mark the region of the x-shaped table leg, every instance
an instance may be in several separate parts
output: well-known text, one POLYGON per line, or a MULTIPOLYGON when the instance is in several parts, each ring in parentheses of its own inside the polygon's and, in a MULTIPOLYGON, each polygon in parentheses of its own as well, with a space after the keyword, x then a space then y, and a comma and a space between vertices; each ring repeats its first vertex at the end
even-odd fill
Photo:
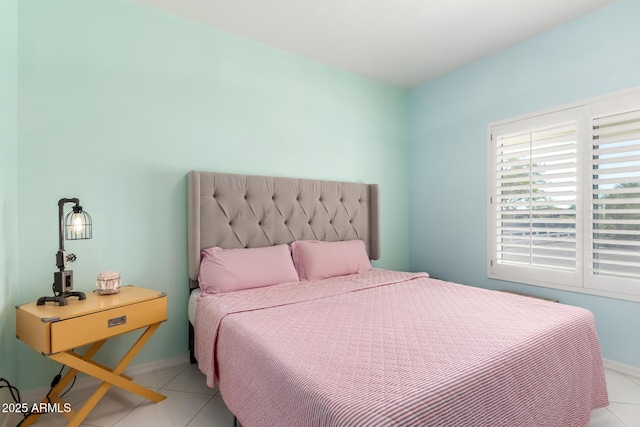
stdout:
MULTIPOLYGON (((149 326, 115 367, 112 369, 90 360, 107 340, 102 340, 93 344, 83 356, 71 351, 65 351, 49 355, 49 358, 72 368, 42 402, 66 403, 59 395, 78 372, 82 372, 103 381, 97 390, 92 394, 79 411, 74 410, 64 414, 70 421, 67 427, 77 427, 85 418, 112 385, 137 394, 154 402, 163 401, 167 397, 133 382, 131 378, 122 374, 125 369, 143 347, 161 323, 156 323, 149 326)), ((22 425, 27 426, 33 424, 41 415, 35 414, 25 421, 22 425)))

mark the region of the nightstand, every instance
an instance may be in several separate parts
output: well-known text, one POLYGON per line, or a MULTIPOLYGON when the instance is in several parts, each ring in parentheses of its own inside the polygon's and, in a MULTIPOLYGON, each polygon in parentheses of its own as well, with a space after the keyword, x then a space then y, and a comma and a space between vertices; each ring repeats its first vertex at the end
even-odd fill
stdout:
MULTIPOLYGON (((66 403, 59 395, 79 371, 103 381, 99 387, 79 410, 73 410, 62 413, 70 420, 68 426, 78 426, 104 395, 109 388, 113 385, 137 394, 155 402, 162 401, 166 397, 133 382, 131 378, 122 373, 146 343, 162 322, 166 320, 167 302, 166 294, 153 290, 132 286, 123 286, 118 294, 100 295, 94 292, 87 294, 86 300, 69 299, 67 307, 47 304, 38 306, 35 302, 16 306, 16 334, 18 338, 48 358, 68 366, 70 370, 44 399, 43 403, 59 403, 61 407, 66 403), (110 368, 91 360, 96 353, 109 338, 137 330, 142 328, 147 328, 114 368, 110 368), (92 344, 84 354, 75 353, 74 349, 87 344, 92 344)), ((36 422, 40 415, 36 414, 25 420, 22 425, 27 426, 36 422)))

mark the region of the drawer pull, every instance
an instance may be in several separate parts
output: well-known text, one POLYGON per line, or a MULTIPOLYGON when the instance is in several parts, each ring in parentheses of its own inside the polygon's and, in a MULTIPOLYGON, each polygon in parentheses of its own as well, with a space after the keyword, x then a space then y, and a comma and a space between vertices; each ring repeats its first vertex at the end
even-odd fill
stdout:
POLYGON ((122 316, 111 319, 108 320, 108 326, 109 328, 125 324, 126 322, 126 315, 124 316, 122 316))

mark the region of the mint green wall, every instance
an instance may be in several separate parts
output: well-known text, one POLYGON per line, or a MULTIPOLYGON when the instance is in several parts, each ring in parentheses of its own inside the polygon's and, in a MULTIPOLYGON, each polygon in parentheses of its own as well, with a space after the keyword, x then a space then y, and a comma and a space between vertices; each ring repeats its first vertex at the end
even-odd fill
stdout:
POLYGON ((555 297, 566 303, 586 307, 595 313, 604 357, 640 368, 640 304, 631 302, 491 280, 486 277, 487 265, 486 213, 487 207, 487 125, 491 122, 640 85, 640 25, 640 3, 636 0, 622 0, 573 22, 410 91, 409 161, 410 165, 410 265, 412 270, 423 270, 447 280, 496 289, 511 289, 555 297))
MULTIPOLYGON (((52 2, 21 0, 19 10, 19 90, 18 161, 20 236, 19 301, 25 302, 50 293, 57 246, 57 200, 62 197, 78 197, 95 222, 93 240, 67 242, 66 248, 79 258, 73 266, 77 290, 92 290, 97 273, 111 269, 121 272, 124 283, 156 288, 169 294, 169 321, 162 326, 133 364, 175 357, 187 352, 186 174, 190 169, 380 183, 382 195, 382 258, 378 266, 399 269, 408 269, 407 92, 151 9, 121 0, 59 0, 52 2)), ((26 389, 47 385, 56 367, 20 342, 21 384, 26 389)), ((106 352, 104 361, 114 360, 116 352, 106 352)), ((131 340, 123 337, 117 344, 118 350, 131 340)))
MULTIPOLYGON (((15 343, 15 320, 14 310, 18 282, 17 257, 18 228, 17 219, 17 135, 16 131, 17 119, 17 0, 6 0, 0 3, 0 377, 7 379, 14 385, 18 384, 17 351, 15 343)), ((1 389, 0 394, 0 402, 13 402, 7 389, 1 389)), ((1 423, 5 414, 0 414, 1 423)))

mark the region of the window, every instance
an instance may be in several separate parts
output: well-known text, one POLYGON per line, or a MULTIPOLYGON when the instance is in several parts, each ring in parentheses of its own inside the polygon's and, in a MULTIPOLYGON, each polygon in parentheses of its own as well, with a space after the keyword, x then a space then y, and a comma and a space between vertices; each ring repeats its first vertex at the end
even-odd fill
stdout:
POLYGON ((488 275, 492 278, 634 299, 640 299, 640 93, 587 102, 517 119, 489 125, 489 160, 488 275))

